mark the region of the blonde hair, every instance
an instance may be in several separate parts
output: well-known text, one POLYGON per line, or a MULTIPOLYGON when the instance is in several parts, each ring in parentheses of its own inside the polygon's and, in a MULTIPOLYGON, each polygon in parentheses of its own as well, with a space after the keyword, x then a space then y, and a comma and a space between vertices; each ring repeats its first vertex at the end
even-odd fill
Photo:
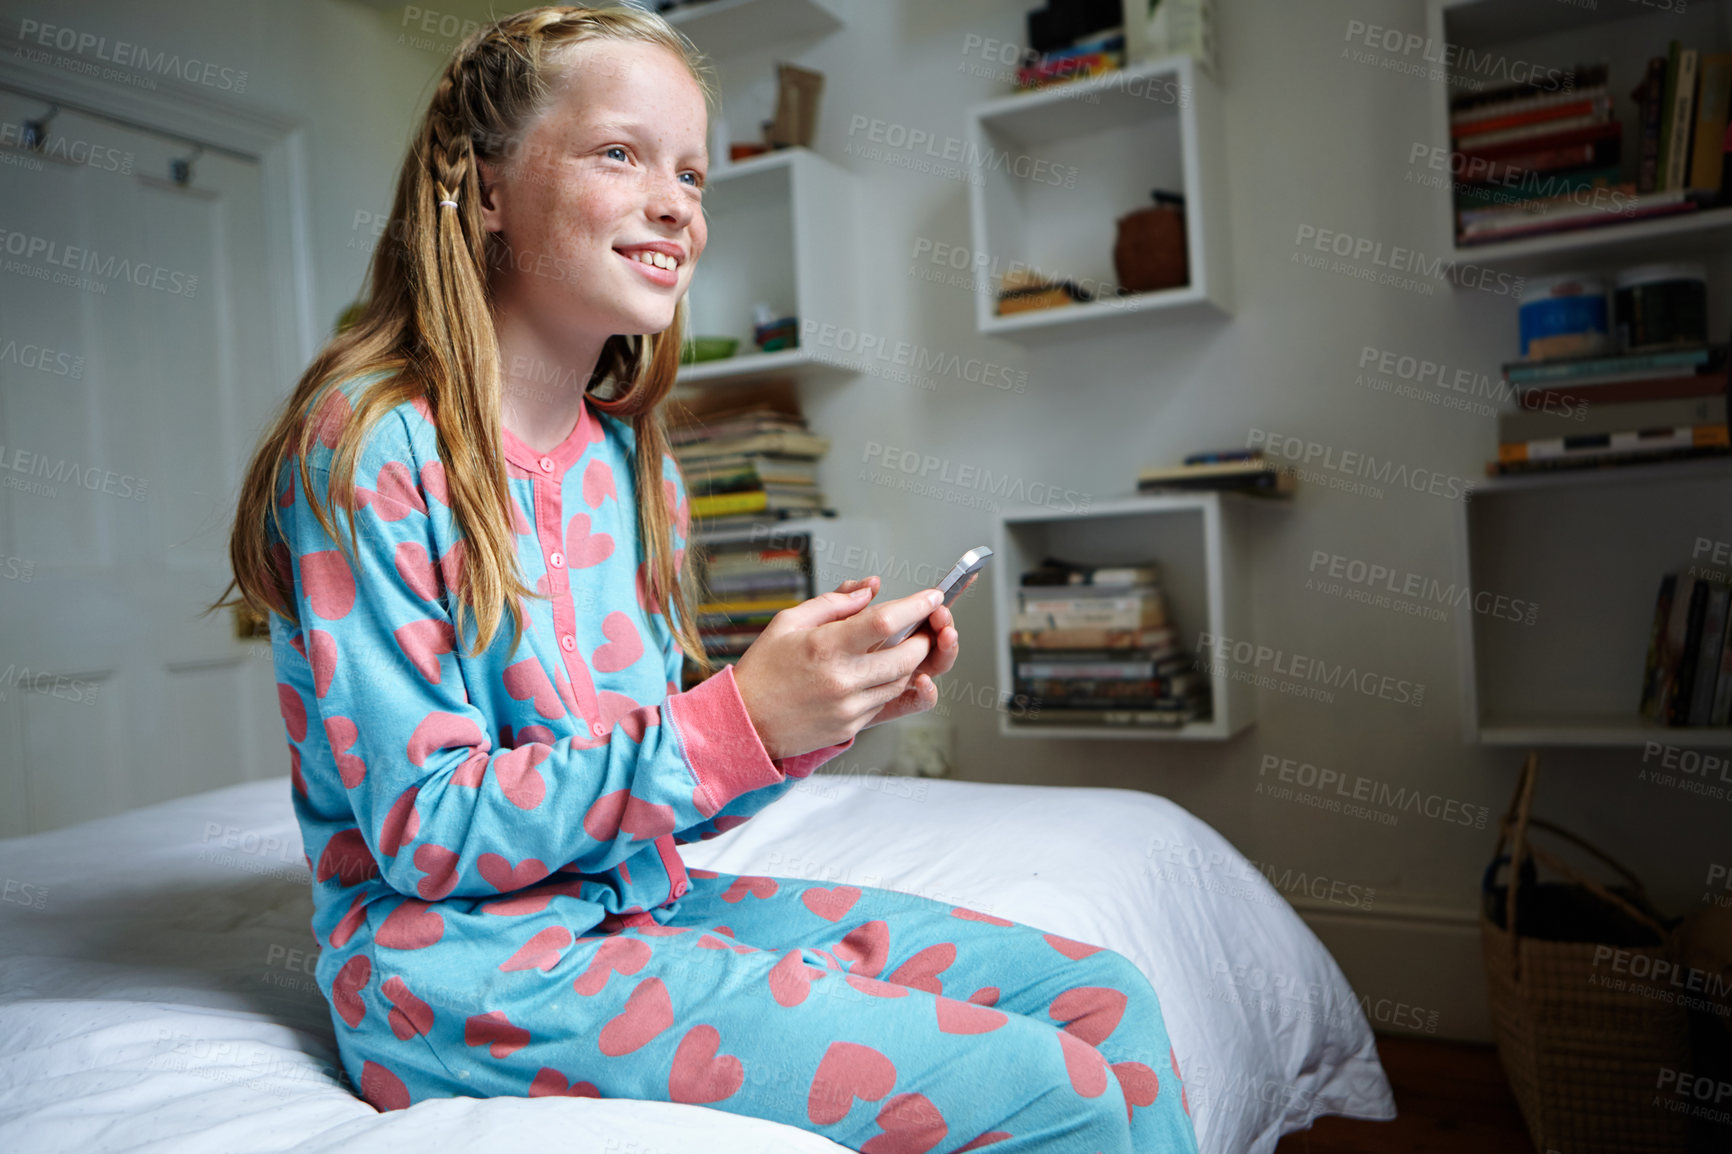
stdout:
MULTIPOLYGON (((254 452, 244 480, 230 542, 233 580, 207 612, 235 604, 296 620, 290 569, 271 555, 270 526, 282 527, 275 497, 280 466, 293 455, 315 516, 333 540, 339 537, 329 508, 312 499, 306 463, 316 437, 336 435, 328 492, 351 516, 349 538, 354 547, 354 471, 361 444, 372 425, 397 405, 422 397, 434 419, 453 512, 465 544, 453 615, 461 641, 466 613, 474 617, 477 653, 491 644, 505 610, 512 615, 514 649, 524 628, 518 597, 542 596, 525 586, 518 565, 502 445, 500 352, 489 306, 488 267, 505 256, 505 241, 480 223, 480 160, 515 173, 521 137, 548 106, 566 48, 595 40, 641 42, 663 47, 683 60, 709 103, 715 90, 699 52, 660 17, 637 9, 548 6, 523 11, 479 28, 464 40, 447 64, 401 168, 388 224, 370 262, 370 292, 354 322, 331 339, 300 379, 254 452), (358 395, 351 412, 335 384, 379 369, 387 372, 358 395)), ((691 566, 677 564, 662 470, 667 441, 661 404, 674 387, 687 309, 682 299, 669 329, 657 335, 610 338, 585 389, 587 404, 630 423, 634 431, 638 528, 646 550, 649 591, 657 606, 673 606, 669 619, 681 648, 706 677, 713 671, 688 608, 697 600, 691 566)))

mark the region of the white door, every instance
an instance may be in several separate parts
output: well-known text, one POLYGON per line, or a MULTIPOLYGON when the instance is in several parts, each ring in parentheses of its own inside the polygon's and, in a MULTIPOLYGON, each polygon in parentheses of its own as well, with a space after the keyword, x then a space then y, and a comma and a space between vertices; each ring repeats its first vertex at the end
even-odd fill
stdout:
MULTIPOLYGON (((169 162, 195 148, 128 125, 137 118, 100 105, 91 114, 64 107, 49 120, 42 152, 22 148, 23 124, 47 111, 52 101, 0 90, 0 837, 39 831, 235 782, 287 772, 275 716, 268 645, 237 640, 232 615, 196 616, 226 580, 226 532, 246 455, 273 399, 285 391, 282 327, 272 319, 271 266, 259 162, 209 149, 195 156, 185 188, 170 180, 169 162)), ((149 127, 175 130, 157 109, 149 127)))

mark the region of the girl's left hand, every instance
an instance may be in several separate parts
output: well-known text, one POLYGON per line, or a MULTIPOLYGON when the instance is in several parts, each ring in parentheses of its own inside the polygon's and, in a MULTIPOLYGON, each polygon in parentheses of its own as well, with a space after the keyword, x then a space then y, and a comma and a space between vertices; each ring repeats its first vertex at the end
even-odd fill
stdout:
MULTIPOLYGON (((907 690, 884 705, 862 728, 870 727, 908 715, 930 710, 937 703, 938 691, 933 677, 950 671, 959 652, 959 637, 949 607, 940 606, 926 619, 936 640, 928 656, 914 671, 907 690)), ((863 585, 873 588, 867 604, 875 597, 881 583, 876 574, 862 579, 848 579, 837 587, 837 592, 846 594, 863 585)))

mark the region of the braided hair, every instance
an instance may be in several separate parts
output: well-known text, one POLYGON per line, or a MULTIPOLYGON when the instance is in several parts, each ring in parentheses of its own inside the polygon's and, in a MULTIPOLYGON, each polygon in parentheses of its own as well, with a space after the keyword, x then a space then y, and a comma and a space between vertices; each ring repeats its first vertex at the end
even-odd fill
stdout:
MULTIPOLYGON (((274 498, 280 464, 293 457, 307 495, 307 458, 317 437, 334 448, 328 497, 354 514, 354 466, 368 428, 405 400, 424 405, 434 424, 463 553, 448 573, 459 645, 472 617, 476 653, 490 645, 507 611, 512 616, 512 648, 521 638, 525 614, 519 598, 544 596, 527 587, 517 562, 502 443, 500 354, 489 303, 488 270, 510 257, 504 239, 481 223, 482 162, 515 173, 527 132, 549 105, 568 48, 605 39, 654 44, 681 58, 708 102, 715 89, 698 51, 659 16, 634 8, 545 6, 519 12, 478 28, 459 45, 443 71, 401 167, 387 226, 370 262, 368 295, 356 320, 330 340, 299 380, 251 459, 229 545, 235 579, 208 611, 242 602, 261 618, 273 611, 295 621, 292 585, 280 542, 274 555, 267 528, 280 522, 274 498), (388 371, 351 403, 335 384, 380 369, 388 371)), ((610 337, 585 388, 587 402, 633 426, 638 527, 647 557, 647 599, 655 610, 665 606, 680 647, 706 677, 712 670, 692 618, 696 582, 673 540, 672 485, 662 481, 667 445, 662 403, 674 388, 686 312, 683 299, 669 328, 658 335, 610 337)), ((313 513, 334 541, 339 537, 330 510, 313 500, 313 513)))

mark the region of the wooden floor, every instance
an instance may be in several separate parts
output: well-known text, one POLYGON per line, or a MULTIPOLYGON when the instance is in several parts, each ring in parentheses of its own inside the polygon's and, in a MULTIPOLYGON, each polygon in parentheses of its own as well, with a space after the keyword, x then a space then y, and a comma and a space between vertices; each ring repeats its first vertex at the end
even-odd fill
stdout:
POLYGON ((1328 1117, 1319 1120, 1311 1130, 1288 1135, 1276 1149, 1281 1154, 1536 1154, 1493 1047, 1378 1035, 1378 1050, 1396 1098, 1398 1117, 1391 1122, 1370 1122, 1328 1117))

